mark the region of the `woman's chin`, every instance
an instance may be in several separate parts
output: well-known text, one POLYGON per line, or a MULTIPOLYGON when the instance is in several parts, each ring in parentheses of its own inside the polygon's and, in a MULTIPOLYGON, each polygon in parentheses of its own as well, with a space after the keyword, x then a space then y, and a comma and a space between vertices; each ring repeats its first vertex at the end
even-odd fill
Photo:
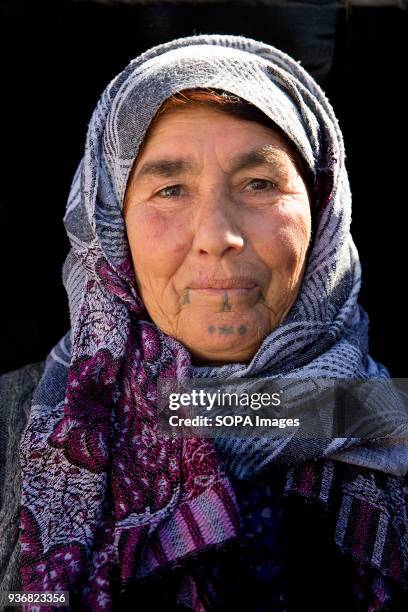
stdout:
POLYGON ((245 362, 250 360, 256 352, 263 340, 269 332, 269 322, 252 312, 248 314, 231 312, 220 312, 210 315, 200 315, 185 321, 183 327, 178 329, 183 333, 179 339, 191 352, 194 363, 207 362, 227 363, 232 362, 245 362))

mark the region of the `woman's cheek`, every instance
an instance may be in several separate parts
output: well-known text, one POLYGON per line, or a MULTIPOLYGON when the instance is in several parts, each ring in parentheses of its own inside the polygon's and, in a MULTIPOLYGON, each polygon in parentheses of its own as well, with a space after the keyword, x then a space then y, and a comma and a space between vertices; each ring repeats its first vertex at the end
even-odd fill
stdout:
POLYGON ((288 206, 282 206, 273 211, 273 213, 264 219, 257 232, 257 236, 258 252, 264 260, 269 262, 270 269, 285 270, 288 274, 292 273, 302 265, 307 248, 309 243, 311 232, 309 213, 301 208, 297 210, 288 206), (259 250, 262 243, 262 254, 259 250))
POLYGON ((186 226, 175 214, 166 214, 152 207, 141 207, 137 214, 128 220, 128 237, 135 265, 139 270, 141 266, 160 276, 165 276, 166 270, 171 272, 184 257, 187 248, 186 239, 186 226))

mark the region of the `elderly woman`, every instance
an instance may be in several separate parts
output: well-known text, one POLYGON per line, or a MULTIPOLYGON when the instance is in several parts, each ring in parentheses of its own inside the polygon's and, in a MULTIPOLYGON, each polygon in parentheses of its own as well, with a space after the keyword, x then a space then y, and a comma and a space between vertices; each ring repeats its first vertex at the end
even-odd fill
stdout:
MULTIPOLYGON (((283 377, 369 380, 390 378, 387 369, 367 355, 367 316, 359 305, 360 269, 358 254, 350 235, 351 199, 345 167, 342 137, 333 111, 323 92, 299 64, 273 47, 240 37, 214 35, 184 38, 154 48, 132 61, 106 88, 91 119, 84 156, 74 178, 64 220, 71 247, 62 272, 70 304, 71 328, 43 362, 1 377, 1 409, 8 441, 0 445, 2 454, 0 534, 3 546, 0 558, 0 589, 39 593, 69 591, 71 610, 173 610, 312 611, 321 610, 398 611, 407 605, 408 521, 404 486, 408 463, 406 442, 389 434, 370 441, 359 438, 219 438, 167 436, 158 428, 158 378, 232 380, 283 377)), ((369 408, 374 419, 389 399, 385 394, 369 408)), ((26 609, 53 609, 53 602, 25 603, 26 609)))

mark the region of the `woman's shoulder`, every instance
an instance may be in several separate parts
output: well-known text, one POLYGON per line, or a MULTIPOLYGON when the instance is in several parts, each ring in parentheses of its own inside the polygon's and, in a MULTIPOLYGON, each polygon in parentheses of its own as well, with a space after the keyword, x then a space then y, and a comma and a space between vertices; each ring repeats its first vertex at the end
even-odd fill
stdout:
POLYGON ((42 361, 26 365, 16 370, 0 375, 0 508, 3 500, 4 475, 11 467, 10 463, 16 458, 16 450, 30 411, 33 393, 40 379, 46 362, 42 361))
POLYGON ((38 383, 44 369, 45 361, 41 361, 28 364, 18 369, 0 375, 0 399, 3 403, 12 401, 14 404, 16 400, 21 400, 28 394, 33 391, 35 387, 38 383))
POLYGON ((0 376, 0 540, 2 544, 2 553, 0 557, 0 593, 9 590, 20 590, 18 533, 19 527, 20 483, 19 452, 20 440, 30 412, 33 393, 40 380, 46 362, 36 362, 0 376))

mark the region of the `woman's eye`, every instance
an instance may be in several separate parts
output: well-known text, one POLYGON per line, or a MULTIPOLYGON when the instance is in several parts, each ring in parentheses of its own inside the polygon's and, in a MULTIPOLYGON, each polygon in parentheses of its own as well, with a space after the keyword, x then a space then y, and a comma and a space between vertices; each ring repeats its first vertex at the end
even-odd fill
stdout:
POLYGON ((259 192, 263 192, 272 190, 276 188, 277 187, 276 183, 266 179, 252 179, 247 186, 248 187, 250 191, 259 192))
POLYGON ((155 194, 157 196, 165 199, 169 199, 173 197, 177 197, 181 195, 181 191, 182 189, 181 185, 172 185, 162 189, 155 194))

